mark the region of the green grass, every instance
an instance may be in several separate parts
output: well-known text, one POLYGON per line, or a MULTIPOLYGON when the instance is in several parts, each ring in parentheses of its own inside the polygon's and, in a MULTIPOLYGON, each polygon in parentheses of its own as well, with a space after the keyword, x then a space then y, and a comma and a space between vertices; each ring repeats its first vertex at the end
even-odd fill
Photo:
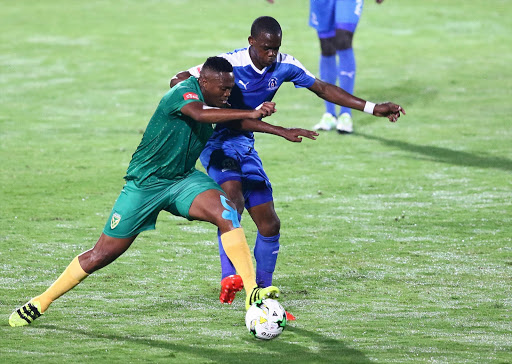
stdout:
MULTIPOLYGON (((375 102, 390 100, 401 104, 408 114, 395 125, 356 111, 354 135, 321 134, 318 141, 293 144, 269 135, 258 135, 256 145, 274 186, 276 207, 282 222, 281 252, 274 282, 283 291, 282 304, 298 317, 277 340, 263 342, 252 339, 245 329, 243 301, 238 298, 231 307, 218 304, 219 266, 214 228, 206 223, 191 222, 162 213, 156 230, 142 234, 126 254, 56 301, 45 315, 27 328, 10 328, 6 321, 12 310, 50 285, 74 257, 94 244, 121 188, 126 167, 148 121, 173 74, 203 61, 206 57, 246 45, 250 24, 257 15, 273 15, 280 21, 284 32, 282 51, 294 55, 317 75, 319 47, 315 32, 307 26, 307 2, 279 0, 272 6, 263 0, 129 1, 0 1, 0 363, 169 363, 244 363, 258 361, 296 363, 512 363, 512 134, 510 125, 512 82, 512 3, 504 0, 473 0, 386 1, 380 6, 368 0, 354 41, 358 70, 355 94, 375 102)), ((278 113, 267 120, 287 126, 311 127, 323 112, 323 102, 311 93, 286 84, 276 97, 278 113)), ((255 228, 247 215, 243 221, 251 246, 255 236, 255 228)))

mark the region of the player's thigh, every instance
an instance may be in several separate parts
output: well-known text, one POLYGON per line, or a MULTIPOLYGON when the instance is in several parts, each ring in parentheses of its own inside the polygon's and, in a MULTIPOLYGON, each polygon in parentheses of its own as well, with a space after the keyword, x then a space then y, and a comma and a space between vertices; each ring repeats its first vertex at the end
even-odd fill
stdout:
MULTIPOLYGON (((190 220, 202 220, 211 221, 204 218, 205 215, 202 208, 204 204, 193 204, 197 199, 199 203, 204 201, 204 197, 197 198, 206 192, 210 192, 205 196, 210 196, 211 193, 215 192, 215 195, 224 194, 224 192, 221 188, 211 177, 200 171, 194 170, 192 173, 172 186, 168 191, 169 199, 167 205, 163 208, 167 211, 175 215, 184 217, 190 220)), ((221 204, 219 197, 213 202, 217 206, 221 204)))
POLYGON ((103 230, 104 234, 111 237, 123 239, 133 237, 146 230, 155 229, 155 224, 159 213, 163 208, 168 198, 167 191, 167 186, 156 186, 145 188, 137 187, 133 181, 128 181, 124 186, 120 194, 113 207, 110 215, 103 230))
POLYGON ((194 200, 189 210, 189 214, 192 219, 210 222, 218 227, 221 233, 224 233, 240 226, 236 209, 234 205, 221 191, 214 189, 210 189, 199 194, 194 200))

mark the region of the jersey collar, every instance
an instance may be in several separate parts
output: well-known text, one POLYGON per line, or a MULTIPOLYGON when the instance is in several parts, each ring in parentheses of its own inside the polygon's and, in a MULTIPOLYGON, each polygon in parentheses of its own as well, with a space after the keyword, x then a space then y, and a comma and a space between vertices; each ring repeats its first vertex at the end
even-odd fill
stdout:
POLYGON ((264 74, 267 68, 268 67, 265 67, 261 70, 258 69, 254 64, 251 59, 249 50, 251 46, 249 46, 246 53, 247 61, 251 66, 253 70, 257 73, 261 75, 264 74))

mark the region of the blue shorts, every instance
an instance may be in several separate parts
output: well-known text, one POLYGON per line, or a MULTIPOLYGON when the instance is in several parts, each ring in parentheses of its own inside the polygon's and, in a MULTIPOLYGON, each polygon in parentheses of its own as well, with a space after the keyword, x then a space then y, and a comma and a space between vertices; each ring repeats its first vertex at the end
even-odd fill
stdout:
POLYGON ((336 29, 342 29, 354 33, 360 18, 364 0, 310 0, 310 14, 309 25, 316 29, 319 38, 330 38, 335 36, 336 29))
POLYGON ((223 182, 232 181, 238 181, 242 183, 242 187, 245 203, 245 208, 247 209, 273 200, 271 183, 263 168, 263 166, 258 154, 254 148, 250 146, 226 142, 211 142, 211 139, 200 156, 200 160, 210 177, 221 186, 223 182))

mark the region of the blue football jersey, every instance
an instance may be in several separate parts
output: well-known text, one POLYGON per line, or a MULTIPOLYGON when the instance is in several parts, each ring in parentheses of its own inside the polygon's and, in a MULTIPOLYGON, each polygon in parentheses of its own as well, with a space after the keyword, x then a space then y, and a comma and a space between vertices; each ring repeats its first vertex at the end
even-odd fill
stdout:
MULTIPOLYGON (((253 64, 249 54, 249 47, 218 55, 228 60, 232 64, 235 81, 235 85, 229 98, 229 102, 233 108, 240 109, 254 109, 266 101, 271 101, 279 88, 283 82, 292 82, 296 88, 306 87, 307 88, 311 87, 315 81, 315 76, 310 72, 296 59, 290 55, 282 53, 278 53, 276 61, 272 65, 259 70, 253 64)), ((244 144, 248 143, 253 144, 253 133, 233 130, 218 124, 211 139, 239 138, 248 138, 244 144)), ((193 76, 198 77, 202 65, 191 68, 188 70, 193 76)))

